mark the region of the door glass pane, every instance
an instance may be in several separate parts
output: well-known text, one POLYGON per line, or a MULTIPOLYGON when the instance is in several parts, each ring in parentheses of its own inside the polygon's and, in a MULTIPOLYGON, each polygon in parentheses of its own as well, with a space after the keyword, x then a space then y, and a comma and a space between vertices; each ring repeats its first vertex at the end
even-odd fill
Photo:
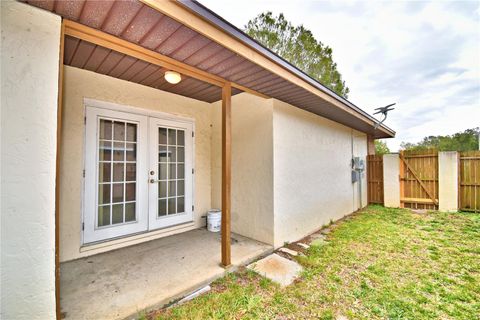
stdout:
POLYGON ((177 161, 180 162, 184 162, 184 148, 182 147, 178 147, 177 150, 177 161))
POLYGON ((168 184, 168 195, 171 196, 176 196, 176 181, 169 181, 168 184))
POLYGON ((165 199, 160 199, 158 202, 158 215, 161 216, 162 216, 166 215, 167 211, 166 207, 167 205, 167 200, 165 199))
POLYGON ((109 162, 107 163, 100 163, 99 168, 99 182, 110 182, 111 180, 111 163, 109 162))
POLYGON ((168 129, 168 144, 171 145, 176 145, 176 130, 172 129, 168 129))
POLYGON ((185 171, 184 164, 178 164, 177 169, 177 178, 180 179, 184 179, 185 175, 185 171))
POLYGON ((130 202, 132 203, 126 203, 125 206, 125 222, 135 221, 136 217, 135 208, 135 202, 130 202))
POLYGON ((112 121, 103 119, 101 119, 100 122, 100 127, 99 131, 100 135, 100 139, 111 140, 112 138, 112 121))
POLYGON ((159 198, 165 198, 167 194, 167 181, 162 181, 158 183, 158 188, 159 188, 158 192, 159 194, 159 198))
POLYGON ((168 212, 169 216, 171 214, 175 214, 176 212, 176 198, 169 198, 168 201, 168 212))
POLYGON ((116 161, 124 161, 125 147, 125 143, 123 142, 114 142, 113 147, 113 160, 116 161))
POLYGON ((134 201, 136 198, 136 183, 129 183, 125 184, 125 201, 134 201))
POLYGON ((112 148, 112 142, 108 141, 100 141, 99 152, 99 160, 102 161, 109 161, 111 160, 112 148))
POLYGON ((159 128, 159 144, 167 145, 167 129, 165 128, 159 128))
POLYGON ((184 146, 185 142, 184 136, 184 131, 182 130, 177 130, 177 145, 180 146, 184 146))
POLYGON ((99 185, 99 204, 106 204, 110 203, 110 184, 103 184, 99 185))
POLYGON ((179 213, 183 213, 185 211, 184 208, 184 197, 178 197, 177 200, 177 212, 179 213))
POLYGON ((100 227, 105 226, 110 224, 110 205, 105 205, 107 206, 99 206, 98 209, 98 226, 100 227))
POLYGON ((136 179, 136 163, 127 163, 126 166, 126 181, 135 181, 136 179))
POLYGON ((184 192, 184 180, 178 180, 177 183, 177 194, 178 196, 186 194, 184 192))
POLYGON ((168 161, 169 163, 176 162, 176 147, 169 146, 168 149, 168 161))
POLYGON ((122 183, 115 183, 117 184, 113 184, 112 201, 114 203, 123 202, 124 200, 124 196, 123 198, 124 192, 124 184, 122 183))
POLYGON ((124 122, 119 122, 115 121, 114 124, 114 140, 119 141, 125 141, 125 127, 126 123, 124 122))
POLYGON ((126 140, 131 142, 135 142, 137 141, 136 124, 131 123, 127 123, 127 138, 126 140))
POLYGON ((116 204, 112 206, 112 224, 116 224, 124 222, 123 221, 123 204, 116 204))
POLYGON ((100 119, 99 123, 98 160, 98 198, 97 202, 98 206, 97 227, 102 227, 119 224, 127 222, 136 221, 136 191, 137 169, 137 148, 138 124, 119 120, 113 120, 100 119))
POLYGON ((124 163, 114 163, 113 166, 113 181, 117 182, 124 181, 124 163))
POLYGON ((158 159, 158 178, 160 181, 158 184, 158 216, 170 215, 184 212, 184 201, 185 187, 184 183, 185 173, 185 131, 179 129, 158 127, 159 142, 158 149, 159 150, 158 159))
POLYGON ((159 162, 167 162, 168 157, 167 156, 167 146, 160 145, 159 148, 159 162))
POLYGON ((158 168, 159 174, 159 180, 166 180, 167 178, 167 167, 168 165, 164 163, 159 163, 159 170, 158 168))
POLYGON ((126 143, 126 160, 129 161, 136 161, 136 144, 134 143, 126 143))
POLYGON ((171 164, 173 163, 169 164, 168 179, 176 179, 176 165, 175 163, 171 164))

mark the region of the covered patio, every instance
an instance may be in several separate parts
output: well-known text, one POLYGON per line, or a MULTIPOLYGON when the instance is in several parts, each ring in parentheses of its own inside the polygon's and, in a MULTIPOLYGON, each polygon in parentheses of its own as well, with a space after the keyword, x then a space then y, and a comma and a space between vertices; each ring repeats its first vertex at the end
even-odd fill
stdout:
MULTIPOLYGON (((62 313, 65 319, 114 319, 137 315, 146 308, 160 307, 197 289, 223 275, 227 271, 219 265, 221 234, 208 232, 205 228, 191 231, 80 259, 61 264, 61 299, 62 313)), ((232 233, 232 267, 243 265, 254 259, 271 252, 271 246, 232 233)))

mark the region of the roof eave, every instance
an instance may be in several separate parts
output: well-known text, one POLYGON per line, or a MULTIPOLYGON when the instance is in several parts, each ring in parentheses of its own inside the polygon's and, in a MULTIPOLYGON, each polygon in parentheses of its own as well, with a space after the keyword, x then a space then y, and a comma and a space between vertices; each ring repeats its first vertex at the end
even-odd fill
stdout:
MULTIPOLYGON (((192 11, 224 32, 242 42, 292 73, 324 93, 335 99, 347 107, 369 119, 375 123, 378 121, 372 116, 354 104, 323 85, 272 51, 265 47, 236 27, 200 3, 194 0, 179 0, 176 3, 192 11)), ((391 138, 395 136, 395 131, 382 123, 377 130, 382 129, 385 135, 377 135, 382 138, 391 138)))

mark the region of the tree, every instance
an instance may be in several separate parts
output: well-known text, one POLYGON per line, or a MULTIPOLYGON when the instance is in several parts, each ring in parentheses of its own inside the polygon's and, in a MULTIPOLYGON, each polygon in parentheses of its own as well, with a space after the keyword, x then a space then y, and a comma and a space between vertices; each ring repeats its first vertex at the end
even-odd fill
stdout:
POLYGON ((332 57, 332 49, 321 42, 316 40, 311 31, 301 26, 293 26, 291 22, 287 21, 282 13, 277 16, 273 16, 272 12, 261 13, 245 25, 245 32, 250 36, 288 61, 341 96, 347 98, 349 90, 337 69, 337 66, 332 57))
POLYGON ((386 142, 380 140, 376 140, 374 141, 375 145, 375 154, 380 155, 386 154, 390 153, 390 151, 386 143, 386 142))
POLYGON ((440 151, 462 151, 479 150, 479 140, 480 128, 478 127, 476 128, 468 129, 462 132, 459 132, 452 135, 440 136, 426 136, 421 142, 416 143, 401 142, 401 148, 407 150, 417 150, 430 149, 432 148, 437 149, 440 151))

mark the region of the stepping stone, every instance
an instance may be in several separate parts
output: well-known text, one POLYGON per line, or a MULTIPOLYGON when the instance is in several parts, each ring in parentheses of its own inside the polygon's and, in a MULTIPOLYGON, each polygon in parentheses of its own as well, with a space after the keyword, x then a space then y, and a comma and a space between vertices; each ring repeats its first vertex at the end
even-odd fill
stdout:
POLYGON ((274 253, 260 260, 249 265, 247 268, 252 270, 265 277, 283 286, 287 286, 293 282, 298 277, 300 273, 303 269, 297 262, 284 258, 279 255, 274 253))
POLYGON ((424 209, 412 209, 411 211, 416 214, 427 214, 428 212, 428 210, 424 209))
POLYGON ((283 247, 278 250, 278 251, 288 254, 292 256, 298 256, 299 253, 296 251, 292 250, 288 248, 283 247))
POLYGON ((321 238, 318 238, 314 240, 309 244, 312 246, 323 246, 329 243, 325 240, 321 238))
POLYGON ((314 233, 316 234, 312 234, 310 237, 313 239, 319 239, 326 240, 326 235, 319 233, 314 233))
POLYGON ((329 228, 324 228, 326 229, 322 229, 320 232, 321 234, 326 235, 330 233, 331 229, 329 228))
POLYGON ((296 244, 305 249, 308 249, 310 246, 308 244, 302 243, 298 243, 296 244))

